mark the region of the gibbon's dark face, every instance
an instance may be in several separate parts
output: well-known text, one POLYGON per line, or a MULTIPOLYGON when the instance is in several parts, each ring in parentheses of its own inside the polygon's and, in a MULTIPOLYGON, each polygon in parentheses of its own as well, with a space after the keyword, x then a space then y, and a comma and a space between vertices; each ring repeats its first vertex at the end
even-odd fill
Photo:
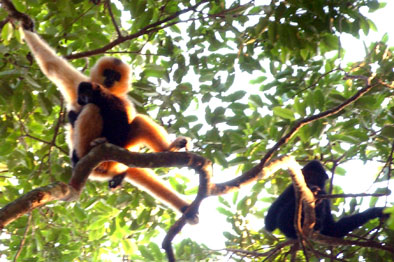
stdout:
POLYGON ((105 87, 109 89, 110 88, 114 86, 115 82, 119 82, 121 78, 121 74, 117 71, 110 69, 105 69, 102 74, 105 78, 104 83, 103 83, 105 87))
POLYGON ((310 186, 311 185, 317 186, 322 189, 324 189, 325 183, 328 178, 328 176, 326 173, 324 168, 319 161, 315 160, 309 162, 302 170, 306 183, 310 186))
POLYGON ((81 82, 78 87, 78 104, 82 105, 82 106, 87 104, 90 103, 95 100, 95 96, 100 93, 100 88, 98 85, 87 82, 81 82))

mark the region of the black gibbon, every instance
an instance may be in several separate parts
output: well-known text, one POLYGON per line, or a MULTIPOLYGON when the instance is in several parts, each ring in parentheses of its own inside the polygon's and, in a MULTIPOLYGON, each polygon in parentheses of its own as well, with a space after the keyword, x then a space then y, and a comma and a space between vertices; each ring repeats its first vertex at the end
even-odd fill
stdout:
MULTIPOLYGON (((68 115, 70 126, 68 133, 68 141, 73 165, 82 157, 87 154, 96 140, 103 137, 110 142, 137 152, 140 146, 146 146, 155 152, 176 151, 183 147, 187 148, 188 139, 184 137, 178 137, 174 142, 170 143, 168 134, 165 129, 156 123, 146 115, 136 113, 133 105, 127 97, 130 85, 130 67, 117 58, 102 57, 90 71, 90 77, 85 76, 64 59, 56 55, 55 51, 35 33, 24 29, 24 38, 33 54, 41 70, 59 89, 67 103, 68 115), (98 92, 100 99, 96 100, 91 94, 87 95, 86 91, 93 92, 98 92), (105 101, 112 101, 108 105, 102 104, 101 97, 105 101), (110 113, 116 114, 116 119, 111 119, 110 113), (82 92, 79 96, 78 89, 82 92)), ((88 177, 95 180, 110 181, 110 187, 117 187, 124 178, 129 182, 146 191, 174 209, 183 213, 190 204, 179 196, 175 191, 149 169, 143 168, 129 168, 123 164, 111 162, 103 162, 88 177)), ((189 223, 196 223, 198 219, 194 217, 189 219, 189 223)))
MULTIPOLYGON (((314 229, 324 235, 341 238, 348 234, 348 233, 361 226, 372 219, 384 216, 383 212, 384 208, 378 207, 370 208, 363 212, 354 215, 343 217, 339 221, 335 222, 331 213, 330 202, 328 199, 318 199, 315 205, 315 213, 316 221, 314 229)), ((269 209, 265 219, 265 228, 271 232, 277 228, 288 238, 296 239, 297 237, 296 231, 294 227, 295 209, 295 193, 294 186, 290 185, 274 202, 269 209)), ((313 160, 306 165, 302 170, 306 184, 314 194, 321 195, 327 194, 324 189, 326 181, 328 177, 323 167, 319 161, 313 160)))

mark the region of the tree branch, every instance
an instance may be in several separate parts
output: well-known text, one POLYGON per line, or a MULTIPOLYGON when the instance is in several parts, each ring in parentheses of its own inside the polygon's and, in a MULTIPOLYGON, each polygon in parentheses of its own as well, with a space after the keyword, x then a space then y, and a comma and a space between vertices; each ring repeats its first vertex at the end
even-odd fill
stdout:
POLYGON ((177 18, 181 15, 190 11, 194 10, 202 4, 210 1, 208 0, 204 0, 196 4, 183 10, 176 12, 168 17, 148 25, 141 29, 137 32, 133 34, 126 36, 119 35, 118 38, 104 46, 93 50, 82 52, 65 56, 66 59, 73 59, 85 57, 103 53, 124 42, 130 40, 135 39, 143 35, 152 33, 168 27, 178 23, 184 22, 186 21, 178 21, 167 24, 166 23, 177 18))
POLYGON ((105 5, 106 7, 107 5, 109 15, 110 15, 112 22, 116 31, 118 35, 118 37, 122 37, 122 34, 117 23, 113 14, 111 6, 111 2, 110 0, 106 0, 105 5))
POLYGON ((4 8, 8 13, 10 17, 11 18, 22 22, 23 27, 27 30, 33 31, 34 29, 34 23, 32 19, 27 15, 18 11, 10 0, 0 0, 4 8))
POLYGON ((317 233, 314 233, 313 240, 314 240, 320 244, 331 245, 335 246, 342 245, 353 245, 365 247, 369 247, 383 250, 394 254, 394 247, 386 244, 384 243, 376 242, 371 240, 365 241, 356 241, 338 238, 331 237, 322 235, 317 233))
POLYGON ((10 203, 1 209, 0 210, 0 229, 4 228, 4 227, 18 218, 34 209, 42 206, 53 200, 60 200, 67 196, 72 194, 71 187, 64 183, 60 182, 57 182, 50 185, 35 189, 24 195, 18 199, 10 203))
POLYGON ((315 223, 315 196, 308 187, 305 181, 304 176, 298 163, 297 163, 292 157, 288 163, 288 166, 292 180, 295 192, 296 206, 296 210, 294 222, 294 226, 300 239, 308 237, 312 234, 315 223), (303 218, 304 218, 302 226, 301 221, 302 214, 304 214, 303 218))
POLYGON ((280 251, 283 248, 289 245, 293 245, 293 244, 297 243, 297 240, 291 239, 289 239, 287 240, 277 244, 274 248, 266 252, 260 253, 262 252, 244 250, 242 249, 234 249, 228 248, 224 249, 225 251, 235 253, 243 254, 249 257, 254 257, 252 258, 261 257, 266 257, 266 260, 276 253, 280 251))
POLYGON ((330 199, 341 198, 345 198, 366 197, 379 197, 386 196, 390 195, 390 192, 385 192, 387 193, 368 193, 350 194, 340 194, 322 195, 318 195, 317 194, 316 199, 330 199))
POLYGON ((270 149, 268 151, 261 160, 259 164, 255 166, 240 176, 230 181, 222 183, 216 184, 212 191, 212 195, 221 195, 238 189, 244 185, 250 183, 259 179, 265 178, 269 174, 262 171, 267 162, 268 162, 279 149, 279 148, 285 144, 304 126, 317 120, 330 116, 334 115, 338 113, 348 106, 356 101, 375 86, 370 84, 371 79, 364 76, 352 76, 346 75, 346 78, 360 79, 365 81, 365 87, 361 89, 357 92, 351 97, 339 105, 333 108, 315 115, 296 121, 290 131, 286 134, 270 149))

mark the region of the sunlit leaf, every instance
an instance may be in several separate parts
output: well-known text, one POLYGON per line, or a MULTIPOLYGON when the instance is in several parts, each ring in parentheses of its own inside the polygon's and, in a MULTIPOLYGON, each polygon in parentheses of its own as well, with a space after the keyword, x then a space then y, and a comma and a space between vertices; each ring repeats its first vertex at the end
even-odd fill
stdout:
POLYGON ((278 116, 285 119, 293 120, 295 119, 293 111, 286 108, 280 107, 274 107, 273 109, 273 113, 278 116))

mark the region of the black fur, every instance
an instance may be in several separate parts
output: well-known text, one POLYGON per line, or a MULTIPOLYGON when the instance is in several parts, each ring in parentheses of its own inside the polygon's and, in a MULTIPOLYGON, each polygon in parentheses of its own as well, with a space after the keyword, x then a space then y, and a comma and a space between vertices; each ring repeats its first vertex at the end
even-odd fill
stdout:
POLYGON ((116 82, 120 81, 121 77, 121 74, 117 71, 109 69, 105 69, 103 72, 103 76, 105 77, 104 83, 103 83, 106 88, 111 88, 114 84, 116 82))
MULTIPOLYGON (((361 226, 372 219, 383 216, 382 212, 384 208, 371 208, 361 213, 341 218, 339 221, 335 222, 331 213, 330 202, 328 199, 321 199, 316 202, 315 210, 316 216, 316 223, 314 229, 324 235, 341 238, 348 234, 351 231, 361 226)), ((289 238, 297 239, 296 231, 294 227, 295 207, 295 193, 293 185, 290 185, 276 200, 271 206, 265 219, 265 227, 269 232, 279 228, 282 233, 289 238)), ((324 189, 325 183, 328 177, 323 167, 319 161, 315 160, 308 163, 302 170, 306 182, 309 188, 315 193, 319 195, 323 195, 327 194, 324 189)))
POLYGON ((68 118, 70 125, 71 123, 72 128, 74 128, 75 121, 77 120, 79 113, 78 113, 74 111, 69 111, 68 114, 68 118))
POLYGON ((126 173, 125 172, 115 176, 110 180, 108 185, 110 189, 115 189, 119 187, 122 183, 126 175, 126 173))
MULTIPOLYGON (((100 114, 103 121, 103 129, 100 137, 106 138, 107 142, 114 144, 121 147, 125 147, 129 137, 129 131, 131 127, 129 123, 126 108, 122 100, 112 94, 103 91, 102 87, 98 86, 93 86, 93 84, 88 82, 81 82, 78 88, 78 103, 83 106, 90 103, 96 105, 100 110, 100 114)), ((69 120, 73 128, 79 114, 71 110, 68 114, 69 120)), ((72 165, 75 166, 79 159, 74 149, 72 156, 72 165)))
POLYGON ((72 152, 72 156, 71 158, 72 164, 72 168, 74 168, 78 162, 79 160, 79 158, 76 153, 76 152, 75 148, 72 152))
POLYGON ((103 128, 101 136, 106 138, 107 142, 114 144, 121 147, 125 147, 128 140, 130 127, 129 123, 128 118, 126 107, 121 99, 116 96, 109 93, 103 91, 100 86, 93 87, 92 83, 86 82, 81 82, 78 88, 78 103, 83 106, 89 103, 94 104, 100 109, 100 114, 102 118, 103 122, 103 128))

